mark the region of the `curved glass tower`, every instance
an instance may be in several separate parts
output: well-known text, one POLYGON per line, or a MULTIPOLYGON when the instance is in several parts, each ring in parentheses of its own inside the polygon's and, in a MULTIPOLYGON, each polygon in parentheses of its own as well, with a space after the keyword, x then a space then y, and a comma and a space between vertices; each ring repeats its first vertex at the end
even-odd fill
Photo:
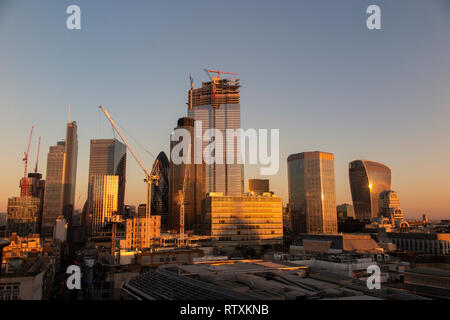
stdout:
POLYGON ((366 220, 378 217, 380 213, 379 204, 380 194, 391 189, 391 169, 383 164, 372 161, 362 160, 356 160, 349 163, 349 178, 352 197, 356 218, 360 220, 366 220))
POLYGON ((160 152, 155 161, 152 172, 154 169, 159 177, 158 184, 152 184, 151 215, 161 215, 161 224, 165 226, 167 225, 168 214, 169 210, 169 170, 170 164, 168 158, 164 152, 160 152))

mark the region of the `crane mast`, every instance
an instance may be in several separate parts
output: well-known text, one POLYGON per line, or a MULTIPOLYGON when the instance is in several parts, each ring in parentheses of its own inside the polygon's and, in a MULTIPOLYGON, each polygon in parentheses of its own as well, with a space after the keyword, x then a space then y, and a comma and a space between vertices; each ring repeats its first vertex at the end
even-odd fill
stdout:
POLYGON ((178 203, 180 207, 179 216, 179 224, 180 228, 179 233, 180 231, 179 238, 179 246, 181 246, 184 244, 185 228, 185 212, 186 196, 186 192, 187 176, 189 172, 187 165, 186 163, 185 165, 184 176, 182 190, 179 190, 178 195, 178 203))
POLYGON ((35 166, 34 172, 37 173, 38 171, 38 167, 39 157, 40 149, 41 137, 39 137, 38 142, 37 152, 37 156, 35 166))
POLYGON ((34 126, 32 126, 29 137, 28 146, 27 144, 27 149, 24 153, 24 157, 23 160, 25 164, 24 169, 24 179, 23 179, 21 192, 22 197, 25 197, 27 194, 27 179, 28 161, 30 148, 32 137, 34 126))
POLYGON ((145 180, 144 180, 147 184, 146 212, 146 236, 149 237, 149 230, 151 211, 151 187, 153 182, 159 180, 159 176, 153 173, 154 172, 150 173, 145 167, 143 163, 137 155, 114 121, 107 110, 101 105, 99 107, 103 112, 111 124, 113 128, 118 134, 134 158, 145 174, 145 180))

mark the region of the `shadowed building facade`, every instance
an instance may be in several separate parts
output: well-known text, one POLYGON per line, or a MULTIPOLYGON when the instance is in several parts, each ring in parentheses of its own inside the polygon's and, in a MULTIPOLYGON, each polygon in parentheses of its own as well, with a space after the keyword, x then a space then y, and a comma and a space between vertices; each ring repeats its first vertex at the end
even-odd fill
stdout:
POLYGON ((360 220, 368 220, 379 217, 380 213, 379 205, 381 193, 391 190, 391 169, 385 165, 377 162, 364 160, 356 160, 349 163, 349 175, 350 185, 354 209, 356 218, 360 220))
POLYGON ((53 237, 53 229, 57 218, 63 214, 64 177, 65 151, 65 141, 59 141, 56 146, 50 146, 47 159, 46 182, 44 196, 44 201, 41 236, 46 237, 53 237))
MULTIPOLYGON (((170 162, 169 185, 169 229, 176 231, 180 231, 180 193, 182 193, 184 183, 187 183, 184 187, 184 195, 185 219, 184 223, 186 231, 193 230, 198 227, 200 222, 201 210, 201 202, 206 195, 205 188, 205 164, 194 164, 194 152, 190 153, 190 163, 177 163, 172 157, 170 162)), ((191 141, 185 143, 190 145, 193 149, 194 141, 194 118, 185 117, 178 120, 176 130, 185 130, 190 133, 191 141)), ((174 149, 181 142, 183 138, 179 141, 170 141, 171 156, 174 149)), ((182 150, 179 154, 180 157, 184 157, 182 150)))
POLYGON ((269 180, 267 179, 248 179, 248 191, 249 195, 261 195, 264 193, 269 193, 270 191, 269 180))
POLYGON ((126 145, 115 139, 96 139, 91 140, 90 149, 89 174, 89 183, 93 175, 114 175, 118 176, 118 184, 117 211, 122 215, 124 208, 125 189, 126 175, 126 145))
POLYGON ((288 166, 288 184, 289 204, 293 239, 301 233, 311 233, 332 234, 337 233, 337 222, 334 167, 334 154, 316 151, 314 152, 307 152, 290 155, 287 160, 288 166))
POLYGON ((157 184, 153 183, 152 184, 151 214, 161 216, 161 226, 167 227, 168 222, 169 202, 169 174, 170 164, 168 158, 164 152, 160 152, 153 166, 152 172, 155 172, 159 177, 157 184))
POLYGON ((71 232, 72 222, 72 218, 74 207, 75 198, 76 182, 77 166, 78 146, 77 125, 75 121, 67 123, 66 133, 65 150, 64 184, 63 199, 63 215, 68 223, 69 225, 69 233, 71 232))

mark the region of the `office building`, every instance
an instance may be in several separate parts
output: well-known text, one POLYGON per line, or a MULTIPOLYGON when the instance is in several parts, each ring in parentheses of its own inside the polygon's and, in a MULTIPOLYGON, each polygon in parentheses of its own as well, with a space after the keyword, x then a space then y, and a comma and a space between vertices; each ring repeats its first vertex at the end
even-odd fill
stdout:
POLYGON ((157 183, 153 182, 152 185, 151 211, 151 215, 157 215, 161 217, 161 224, 165 227, 169 226, 168 225, 169 199, 169 174, 170 164, 168 158, 164 152, 160 152, 160 153, 154 163, 152 172, 154 172, 158 175, 159 179, 158 178, 157 183))
POLYGON ((118 212, 119 177, 115 175, 91 175, 89 183, 89 215, 91 230, 90 228, 90 233, 94 235, 101 233, 103 228, 111 217, 118 212))
POLYGON ((54 146, 50 146, 47 160, 46 183, 44 195, 44 203, 41 236, 46 237, 53 237, 53 229, 57 218, 63 214, 64 177, 65 151, 65 141, 60 141, 54 146))
POLYGON ((71 228, 72 224, 72 217, 74 208, 75 200, 76 181, 77 171, 78 144, 77 127, 76 121, 70 122, 69 118, 66 129, 65 152, 64 175, 63 181, 64 185, 63 202, 63 215, 71 228))
MULTIPOLYGON (((190 163, 184 163, 176 164, 171 158, 170 165, 170 171, 169 176, 170 180, 169 187, 169 229, 176 231, 180 231, 180 212, 181 198, 184 189, 184 223, 186 231, 197 228, 200 220, 201 212, 201 202, 206 195, 205 188, 206 188, 205 175, 205 164, 200 163, 195 165, 194 160, 194 155, 191 151, 190 158, 190 163)), ((173 130, 178 130, 183 129, 189 131, 191 138, 190 145, 194 146, 194 119, 187 117, 178 119, 177 127, 173 130)), ((175 141, 171 141, 171 156, 174 147, 180 142, 175 141)), ((181 150, 180 157, 188 157, 188 155, 183 155, 181 150)))
POLYGON ((13 197, 8 199, 7 214, 7 231, 9 235, 15 233, 21 236, 27 236, 31 234, 39 233, 39 219, 40 199, 35 197, 28 196, 24 197, 13 197))
POLYGON ((20 190, 22 190, 23 183, 27 182, 26 192, 26 196, 32 197, 39 198, 40 202, 38 212, 38 228, 36 232, 39 233, 41 232, 42 223, 43 207, 44 202, 45 184, 45 180, 42 180, 42 173, 28 173, 27 179, 23 178, 20 181, 20 190))
POLYGON ((360 220, 369 220, 373 218, 377 218, 380 214, 379 205, 379 201, 381 193, 391 190, 391 169, 383 164, 372 161, 362 160, 356 160, 349 163, 349 178, 352 197, 356 218, 360 220))
POLYGON ((263 196, 225 196, 221 193, 209 193, 203 201, 203 221, 202 226, 204 235, 212 236, 218 246, 225 247, 260 247, 266 245, 281 245, 283 240, 282 198, 267 194, 263 196))
POLYGON ((144 216, 139 217, 135 217, 129 218, 125 220, 125 243, 121 242, 121 248, 132 249, 140 249, 149 248, 152 242, 152 239, 160 238, 161 222, 161 216, 157 215, 151 215, 148 219, 144 216))
POLYGON ((89 173, 89 182, 93 175, 114 175, 118 176, 118 188, 117 209, 120 214, 123 214, 125 193, 126 171, 126 145, 115 139, 96 139, 90 141, 90 150, 89 173))
POLYGON ((335 192, 334 161, 334 154, 316 151, 314 152, 307 152, 290 155, 287 160, 288 166, 288 183, 289 205, 290 210, 293 241, 298 234, 303 233, 332 234, 337 233, 336 197, 335 192))
POLYGON ((270 192, 269 181, 268 179, 248 179, 248 191, 249 195, 263 195, 261 194, 266 193, 270 192))
MULTIPOLYGON (((226 139, 226 129, 241 129, 240 112, 240 83, 239 79, 222 79, 213 77, 211 82, 203 82, 201 88, 193 89, 189 90, 188 99, 188 116, 192 118, 196 121, 201 121, 203 135, 207 129, 216 129, 220 131, 224 139, 223 145, 216 143, 214 156, 217 154, 223 154, 223 164, 216 163, 204 165, 204 180, 206 193, 213 192, 221 192, 227 196, 240 196, 243 192, 243 165, 237 163, 238 155, 240 155, 240 135, 234 140, 233 145, 228 145, 226 139), (233 164, 228 164, 226 160, 230 152, 235 160, 233 164)), ((211 143, 207 141, 196 140, 194 144, 198 143, 202 145, 202 152, 211 143)))

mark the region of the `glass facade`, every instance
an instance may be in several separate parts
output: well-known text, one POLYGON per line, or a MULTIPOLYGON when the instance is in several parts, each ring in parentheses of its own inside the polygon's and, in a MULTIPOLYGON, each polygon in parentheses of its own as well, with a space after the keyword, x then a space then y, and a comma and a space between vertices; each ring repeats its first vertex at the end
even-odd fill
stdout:
POLYGON ((89 209, 91 224, 91 234, 95 234, 101 232, 108 218, 111 218, 113 214, 118 211, 118 202, 119 180, 119 176, 113 175, 91 175, 89 183, 90 188, 89 197, 89 209))
POLYGON ((72 217, 75 198, 76 179, 77 169, 78 145, 77 126, 76 122, 71 122, 67 124, 66 134, 65 151, 64 185, 63 206, 63 210, 64 216, 70 227, 72 224, 72 217))
POLYGON ((46 237, 53 237, 53 228, 57 218, 63 214, 64 177, 65 149, 65 141, 59 141, 56 146, 50 146, 47 160, 46 183, 45 181, 44 201, 41 236, 46 237))
POLYGON ((383 164, 372 161, 362 160, 356 160, 349 163, 349 178, 352 197, 356 218, 360 220, 367 220, 378 217, 380 214, 379 203, 380 195, 384 192, 391 190, 391 169, 383 164))
MULTIPOLYGON (((203 82, 201 88, 189 90, 188 115, 196 121, 202 121, 202 134, 209 129, 218 129, 222 134, 223 140, 223 145, 216 143, 215 148, 216 154, 221 153, 223 156, 223 164, 216 163, 204 166, 204 173, 205 189, 207 193, 212 192, 221 192, 225 195, 230 196, 240 196, 243 192, 243 165, 237 163, 238 156, 241 152, 241 142, 239 134, 233 143, 227 144, 226 137, 226 129, 241 129, 240 110, 240 83, 238 79, 215 79, 216 83, 213 90, 212 82, 203 82), (235 159, 234 164, 227 164, 226 159, 231 156, 235 159)), ((211 143, 207 141, 202 141, 202 152, 211 143)))
POLYGON ((324 233, 328 234, 337 233, 336 197, 335 192, 334 163, 334 158, 333 154, 321 152, 306 152, 288 156, 288 183, 289 203, 292 233, 294 238, 301 233, 324 233))
POLYGON ((119 178, 119 188, 117 209, 119 213, 123 214, 125 193, 126 169, 126 145, 115 139, 99 139, 95 140, 91 140, 90 149, 89 174, 89 182, 92 175, 117 175, 119 178))
POLYGON ((168 158, 164 152, 160 152, 157 158, 153 167, 152 172, 156 172, 159 177, 157 184, 153 183, 152 186, 151 213, 153 215, 157 215, 161 216, 161 223, 163 226, 167 226, 167 222, 169 209, 169 170, 170 164, 168 158))
POLYGON ((220 193, 211 193, 204 200, 203 232, 207 235, 211 236, 222 246, 228 246, 233 247, 242 246, 246 246, 274 245, 282 243, 283 235, 282 199, 275 196, 241 196, 237 197, 229 196, 224 196, 220 193))
MULTIPOLYGON (((194 153, 191 151, 191 164, 184 164, 186 163, 176 164, 170 161, 169 186, 169 228, 177 233, 180 229, 180 193, 182 193, 184 185, 184 200, 185 209, 184 220, 185 230, 190 231, 195 230, 198 226, 200 220, 201 210, 201 202, 206 195, 205 188, 205 164, 194 164, 194 153)), ((176 129, 185 129, 190 133, 191 137, 190 145, 194 146, 194 119, 187 117, 179 118, 176 129)), ((171 141, 171 154, 174 147, 178 142, 171 141)), ((179 156, 184 156, 181 152, 179 156)))

